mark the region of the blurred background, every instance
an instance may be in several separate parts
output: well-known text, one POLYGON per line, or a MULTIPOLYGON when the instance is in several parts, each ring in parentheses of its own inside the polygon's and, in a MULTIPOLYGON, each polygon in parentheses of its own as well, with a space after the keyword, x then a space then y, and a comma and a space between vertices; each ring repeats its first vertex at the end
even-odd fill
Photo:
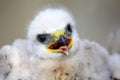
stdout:
MULTIPOLYGON (((120 33, 119 31, 116 33, 116 30, 118 30, 120 26, 120 0, 0 0, 0 49, 3 45, 10 44, 16 39, 19 38, 25 38, 26 36, 26 28, 34 17, 34 16, 37 12, 45 7, 50 7, 48 6, 57 7, 61 7, 61 6, 66 8, 72 13, 75 18, 76 21, 79 34, 82 39, 89 39, 89 40, 98 42, 98 43, 107 48, 111 49, 111 42, 115 42, 113 38, 116 38, 112 35, 118 34, 118 37, 120 33)), ((117 37, 116 40, 118 40, 117 37)))

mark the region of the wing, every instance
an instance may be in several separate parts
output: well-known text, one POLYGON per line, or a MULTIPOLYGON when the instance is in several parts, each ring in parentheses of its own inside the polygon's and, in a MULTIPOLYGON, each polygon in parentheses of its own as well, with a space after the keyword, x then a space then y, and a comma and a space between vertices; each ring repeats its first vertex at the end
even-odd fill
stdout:
POLYGON ((13 66, 17 65, 19 62, 19 56, 16 49, 11 46, 8 45, 4 46, 2 49, 1 47, 0 54, 0 79, 3 80, 8 76, 11 71, 13 66))
POLYGON ((113 54, 110 56, 108 61, 110 70, 111 70, 113 77, 114 78, 116 79, 114 80, 119 80, 120 78, 120 57, 119 53, 117 54, 113 54))
POLYGON ((19 79, 19 77, 23 79, 27 78, 29 70, 28 67, 28 62, 30 54, 32 50, 31 48, 30 50, 31 47, 26 40, 20 40, 21 39, 14 41, 14 42, 11 46, 7 45, 2 48, 1 47, 0 54, 0 80, 6 80, 4 79, 11 80, 15 80, 19 79), (24 76, 25 74, 26 76, 24 76), (27 72, 27 75, 26 74, 27 72))

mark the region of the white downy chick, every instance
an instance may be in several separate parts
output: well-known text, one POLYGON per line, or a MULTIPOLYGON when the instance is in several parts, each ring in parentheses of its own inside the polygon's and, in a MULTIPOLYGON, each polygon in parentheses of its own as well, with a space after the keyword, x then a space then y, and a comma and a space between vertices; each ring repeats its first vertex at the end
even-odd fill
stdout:
POLYGON ((111 54, 108 60, 109 68, 111 72, 112 76, 113 79, 116 80, 120 80, 120 35, 119 37, 120 31, 120 27, 116 28, 113 30, 114 31, 110 33, 109 40, 109 48, 108 49, 111 54))
POLYGON ((1 80, 110 80, 110 75, 107 64, 107 60, 109 56, 107 50, 98 44, 94 42, 91 42, 87 40, 81 40, 79 37, 76 29, 74 20, 70 13, 63 9, 51 8, 53 9, 49 8, 39 12, 35 17, 31 23, 28 29, 28 39, 24 40, 17 40, 8 48, 6 45, 5 47, 1 49, 0 54, 2 58, 5 60, 0 60, 3 63, 0 66, 0 70, 3 70, 0 73, 1 80), (11 56, 9 57, 2 57, 4 55, 11 56), (5 67, 2 67, 1 66, 4 66, 5 63, 5 67))

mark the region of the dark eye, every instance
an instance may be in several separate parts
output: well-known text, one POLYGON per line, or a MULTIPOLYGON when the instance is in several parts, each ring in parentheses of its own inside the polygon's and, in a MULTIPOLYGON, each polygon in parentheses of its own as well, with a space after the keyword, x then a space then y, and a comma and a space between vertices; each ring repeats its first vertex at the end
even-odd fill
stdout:
POLYGON ((69 36, 71 36, 72 32, 72 29, 70 24, 66 24, 68 25, 65 27, 66 34, 69 36))
POLYGON ((50 34, 38 34, 37 36, 37 40, 42 43, 45 44, 47 44, 51 42, 51 38, 52 39, 50 34))

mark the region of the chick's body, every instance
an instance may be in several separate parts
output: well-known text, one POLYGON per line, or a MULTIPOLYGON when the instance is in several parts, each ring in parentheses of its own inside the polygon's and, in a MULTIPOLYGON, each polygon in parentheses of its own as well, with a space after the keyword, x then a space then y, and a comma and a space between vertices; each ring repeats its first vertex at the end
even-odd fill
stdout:
POLYGON ((11 46, 7 46, 3 47, 0 51, 0 62, 3 64, 0 64, 0 79, 3 80, 110 80, 110 74, 107 67, 107 59, 109 56, 108 52, 102 47, 96 43, 95 42, 91 42, 87 40, 80 40, 76 30, 74 21, 69 13, 62 9, 48 9, 39 13, 31 23, 29 27, 28 34, 28 39, 24 40, 16 40, 11 46), (64 33, 58 33, 57 36, 57 40, 53 40, 51 39, 55 36, 52 35, 56 33, 55 31, 59 31, 58 30, 64 33), (50 20, 53 19, 54 21, 50 20), (65 36, 62 35, 66 34, 65 35, 65 36))
MULTIPOLYGON (((16 63, 11 64, 12 66, 12 67, 9 72, 9 75, 8 75, 3 79, 0 80, 107 80, 111 79, 108 77, 110 76, 108 71, 107 68, 106 63, 106 59, 108 56, 108 54, 106 50, 97 44, 93 42, 90 42, 85 40, 85 41, 80 42, 79 50, 75 51, 75 53, 71 54, 68 56, 63 56, 62 58, 48 59, 44 59, 35 55, 31 54, 20 54, 24 52, 18 52, 19 50, 16 52, 11 52, 14 53, 9 55, 14 55, 14 57, 16 57, 19 63, 15 64, 16 63), (27 59, 29 60, 26 60, 27 59)), ((10 49, 13 51, 15 50, 10 49)), ((24 51, 23 49, 22 51, 24 51)), ((10 58, 12 58, 11 56, 10 58)))

